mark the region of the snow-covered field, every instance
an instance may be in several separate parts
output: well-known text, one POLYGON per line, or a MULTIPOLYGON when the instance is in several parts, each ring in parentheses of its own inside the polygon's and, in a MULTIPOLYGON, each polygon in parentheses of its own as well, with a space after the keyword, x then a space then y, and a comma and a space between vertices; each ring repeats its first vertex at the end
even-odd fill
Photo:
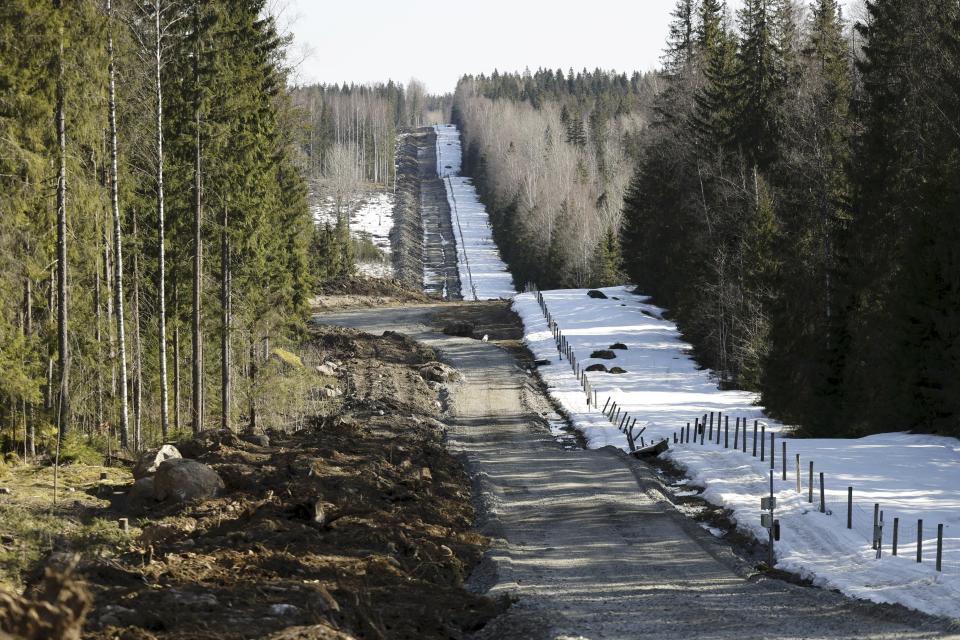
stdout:
MULTIPOLYGON (((361 274, 377 277, 392 277, 392 267, 389 260, 391 251, 389 233, 393 226, 393 217, 394 197, 392 193, 380 192, 370 192, 361 195, 349 205, 350 213, 349 221, 351 236, 358 238, 368 237, 385 256, 385 262, 359 262, 357 266, 361 274)), ((333 199, 328 197, 313 207, 313 216, 317 224, 329 223, 333 227, 336 223, 336 214, 333 199)))
POLYGON ((539 369, 553 396, 561 403, 593 448, 611 444, 627 450, 627 438, 600 412, 608 396, 645 427, 644 440, 671 439, 670 450, 664 454, 688 474, 690 486, 702 489, 702 498, 732 510, 737 527, 766 541, 767 533, 760 525, 760 498, 769 492, 769 462, 752 457, 752 426, 755 419, 776 435, 775 466, 776 517, 781 521, 781 540, 775 545, 777 566, 811 578, 816 584, 876 602, 899 603, 934 615, 960 616, 960 440, 895 432, 858 439, 781 439, 782 426, 764 417, 754 394, 719 390, 709 372, 698 368, 673 323, 661 318, 662 311, 623 286, 602 289, 609 299, 590 299, 585 289, 543 292, 549 309, 583 367, 598 363, 625 368, 627 374, 587 373, 589 382, 597 392, 600 408, 588 406, 585 393, 567 361, 561 359, 534 293, 517 295, 513 304, 525 324, 525 339, 536 358, 552 361, 539 369), (730 420, 730 449, 715 443, 673 444, 671 438, 696 417, 721 410, 730 420), (881 559, 871 547, 874 503, 879 503, 885 522, 881 559), (736 417, 748 419, 750 442, 746 453, 732 449, 736 417), (626 345, 612 360, 590 359, 591 353, 617 343, 626 345), (935 571, 937 524, 944 524, 942 573, 935 571), (923 563, 916 563, 917 520, 923 518, 923 563), (847 530, 847 489, 854 487, 853 529, 847 530), (825 473, 826 513, 819 513, 819 472, 825 473), (898 557, 891 556, 893 518, 899 518, 898 557), (814 503, 808 503, 809 461, 814 461, 814 503), (787 443, 787 481, 782 480, 782 441, 787 443), (796 492, 796 454, 801 460, 801 493, 796 492))
POLYGON ((457 240, 457 259, 462 291, 464 299, 483 300, 497 298, 511 298, 515 293, 512 278, 501 258, 493 237, 488 215, 470 179, 459 175, 461 168, 462 154, 459 130, 454 125, 436 125, 437 141, 437 172, 445 184, 454 232, 457 240))

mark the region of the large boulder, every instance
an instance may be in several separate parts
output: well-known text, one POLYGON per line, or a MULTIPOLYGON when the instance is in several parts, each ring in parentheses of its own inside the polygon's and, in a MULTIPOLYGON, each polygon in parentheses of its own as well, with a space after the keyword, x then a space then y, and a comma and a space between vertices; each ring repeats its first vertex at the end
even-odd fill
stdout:
POLYGON ((145 506, 155 501, 154 494, 154 479, 151 475, 136 480, 127 495, 128 505, 135 507, 145 506))
POLYGON ((239 437, 242 441, 262 447, 270 447, 270 440, 267 435, 259 434, 244 434, 239 437))
POLYGON ((597 350, 592 352, 590 356, 591 358, 608 360, 616 358, 616 354, 611 350, 597 350))
POLYGON ((609 297, 601 291, 597 290, 590 290, 586 293, 590 298, 597 299, 606 299, 609 297))
POLYGON ((180 458, 168 460, 160 464, 154 477, 154 495, 157 500, 170 500, 176 502, 184 502, 189 500, 211 498, 224 488, 224 484, 219 475, 210 467, 195 460, 180 458))
POLYGON ((145 451, 140 457, 133 470, 133 477, 138 480, 152 475, 156 472, 159 465, 166 460, 183 458, 180 451, 172 445, 166 444, 161 447, 145 451))

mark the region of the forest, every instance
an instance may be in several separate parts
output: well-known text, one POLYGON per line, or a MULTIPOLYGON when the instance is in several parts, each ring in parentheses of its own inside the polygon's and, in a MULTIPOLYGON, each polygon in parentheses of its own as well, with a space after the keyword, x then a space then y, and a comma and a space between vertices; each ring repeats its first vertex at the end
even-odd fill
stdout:
POLYGON ((467 141, 466 165, 479 184, 506 257, 519 281, 534 281, 544 287, 608 285, 625 276, 670 311, 703 365, 712 368, 722 386, 759 391, 770 414, 813 435, 855 435, 908 428, 956 435, 960 410, 960 325, 956 313, 960 284, 957 231, 960 106, 960 12, 955 3, 868 1, 863 20, 848 20, 837 0, 746 0, 736 12, 722 0, 679 0, 675 5, 660 72, 630 79, 612 72, 507 74, 460 80, 454 109, 467 141))
POLYGON ((270 417, 275 424, 297 419, 305 386, 288 350, 302 330, 311 285, 310 250, 313 228, 307 207, 297 115, 287 88, 286 36, 279 33, 262 0, 90 0, 43 2, 10 0, 0 3, 0 423, 6 448, 28 458, 41 453, 78 457, 91 442, 98 450, 136 449, 210 426, 257 426, 271 394, 290 394, 290 410, 270 417))

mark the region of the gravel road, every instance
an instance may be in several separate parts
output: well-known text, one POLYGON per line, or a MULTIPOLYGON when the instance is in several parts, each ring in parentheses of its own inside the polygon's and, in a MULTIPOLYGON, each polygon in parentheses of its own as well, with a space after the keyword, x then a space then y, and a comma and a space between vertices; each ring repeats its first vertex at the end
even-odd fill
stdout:
POLYGON ((480 632, 479 638, 624 638, 717 639, 770 638, 956 638, 959 626, 901 608, 860 603, 833 592, 804 587, 757 574, 725 546, 675 510, 658 491, 653 471, 613 450, 568 451, 552 438, 541 415, 549 409, 526 372, 517 366, 512 355, 494 344, 447 336, 431 331, 431 307, 408 307, 325 314, 316 318, 319 323, 343 325, 377 333, 387 330, 401 331, 440 350, 444 358, 463 372, 465 379, 450 396, 450 448, 463 454, 476 485, 481 530, 495 540, 487 558, 471 579, 472 587, 496 595, 507 593, 518 600, 507 612, 480 632))

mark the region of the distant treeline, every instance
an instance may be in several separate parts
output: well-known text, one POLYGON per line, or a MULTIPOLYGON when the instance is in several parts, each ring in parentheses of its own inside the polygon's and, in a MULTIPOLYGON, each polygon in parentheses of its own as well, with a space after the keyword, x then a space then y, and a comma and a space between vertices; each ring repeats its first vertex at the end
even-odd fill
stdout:
POLYGON ((817 0, 808 8, 790 0, 746 0, 731 24, 722 0, 679 0, 674 12, 654 122, 644 139, 642 156, 627 197, 622 236, 626 269, 640 289, 670 308, 703 363, 713 368, 725 384, 759 390, 770 413, 813 434, 840 435, 915 428, 960 435, 960 85, 960 10, 956 2, 868 0, 865 23, 852 25, 843 19, 837 0, 817 0))
POLYGON ((545 287, 612 284, 621 278, 619 240, 623 198, 632 170, 631 149, 636 149, 651 112, 657 79, 656 75, 628 75, 601 70, 580 72, 542 69, 534 73, 466 76, 460 80, 454 97, 453 118, 464 134, 464 170, 473 177, 491 216, 496 239, 518 283, 533 280, 545 287))

